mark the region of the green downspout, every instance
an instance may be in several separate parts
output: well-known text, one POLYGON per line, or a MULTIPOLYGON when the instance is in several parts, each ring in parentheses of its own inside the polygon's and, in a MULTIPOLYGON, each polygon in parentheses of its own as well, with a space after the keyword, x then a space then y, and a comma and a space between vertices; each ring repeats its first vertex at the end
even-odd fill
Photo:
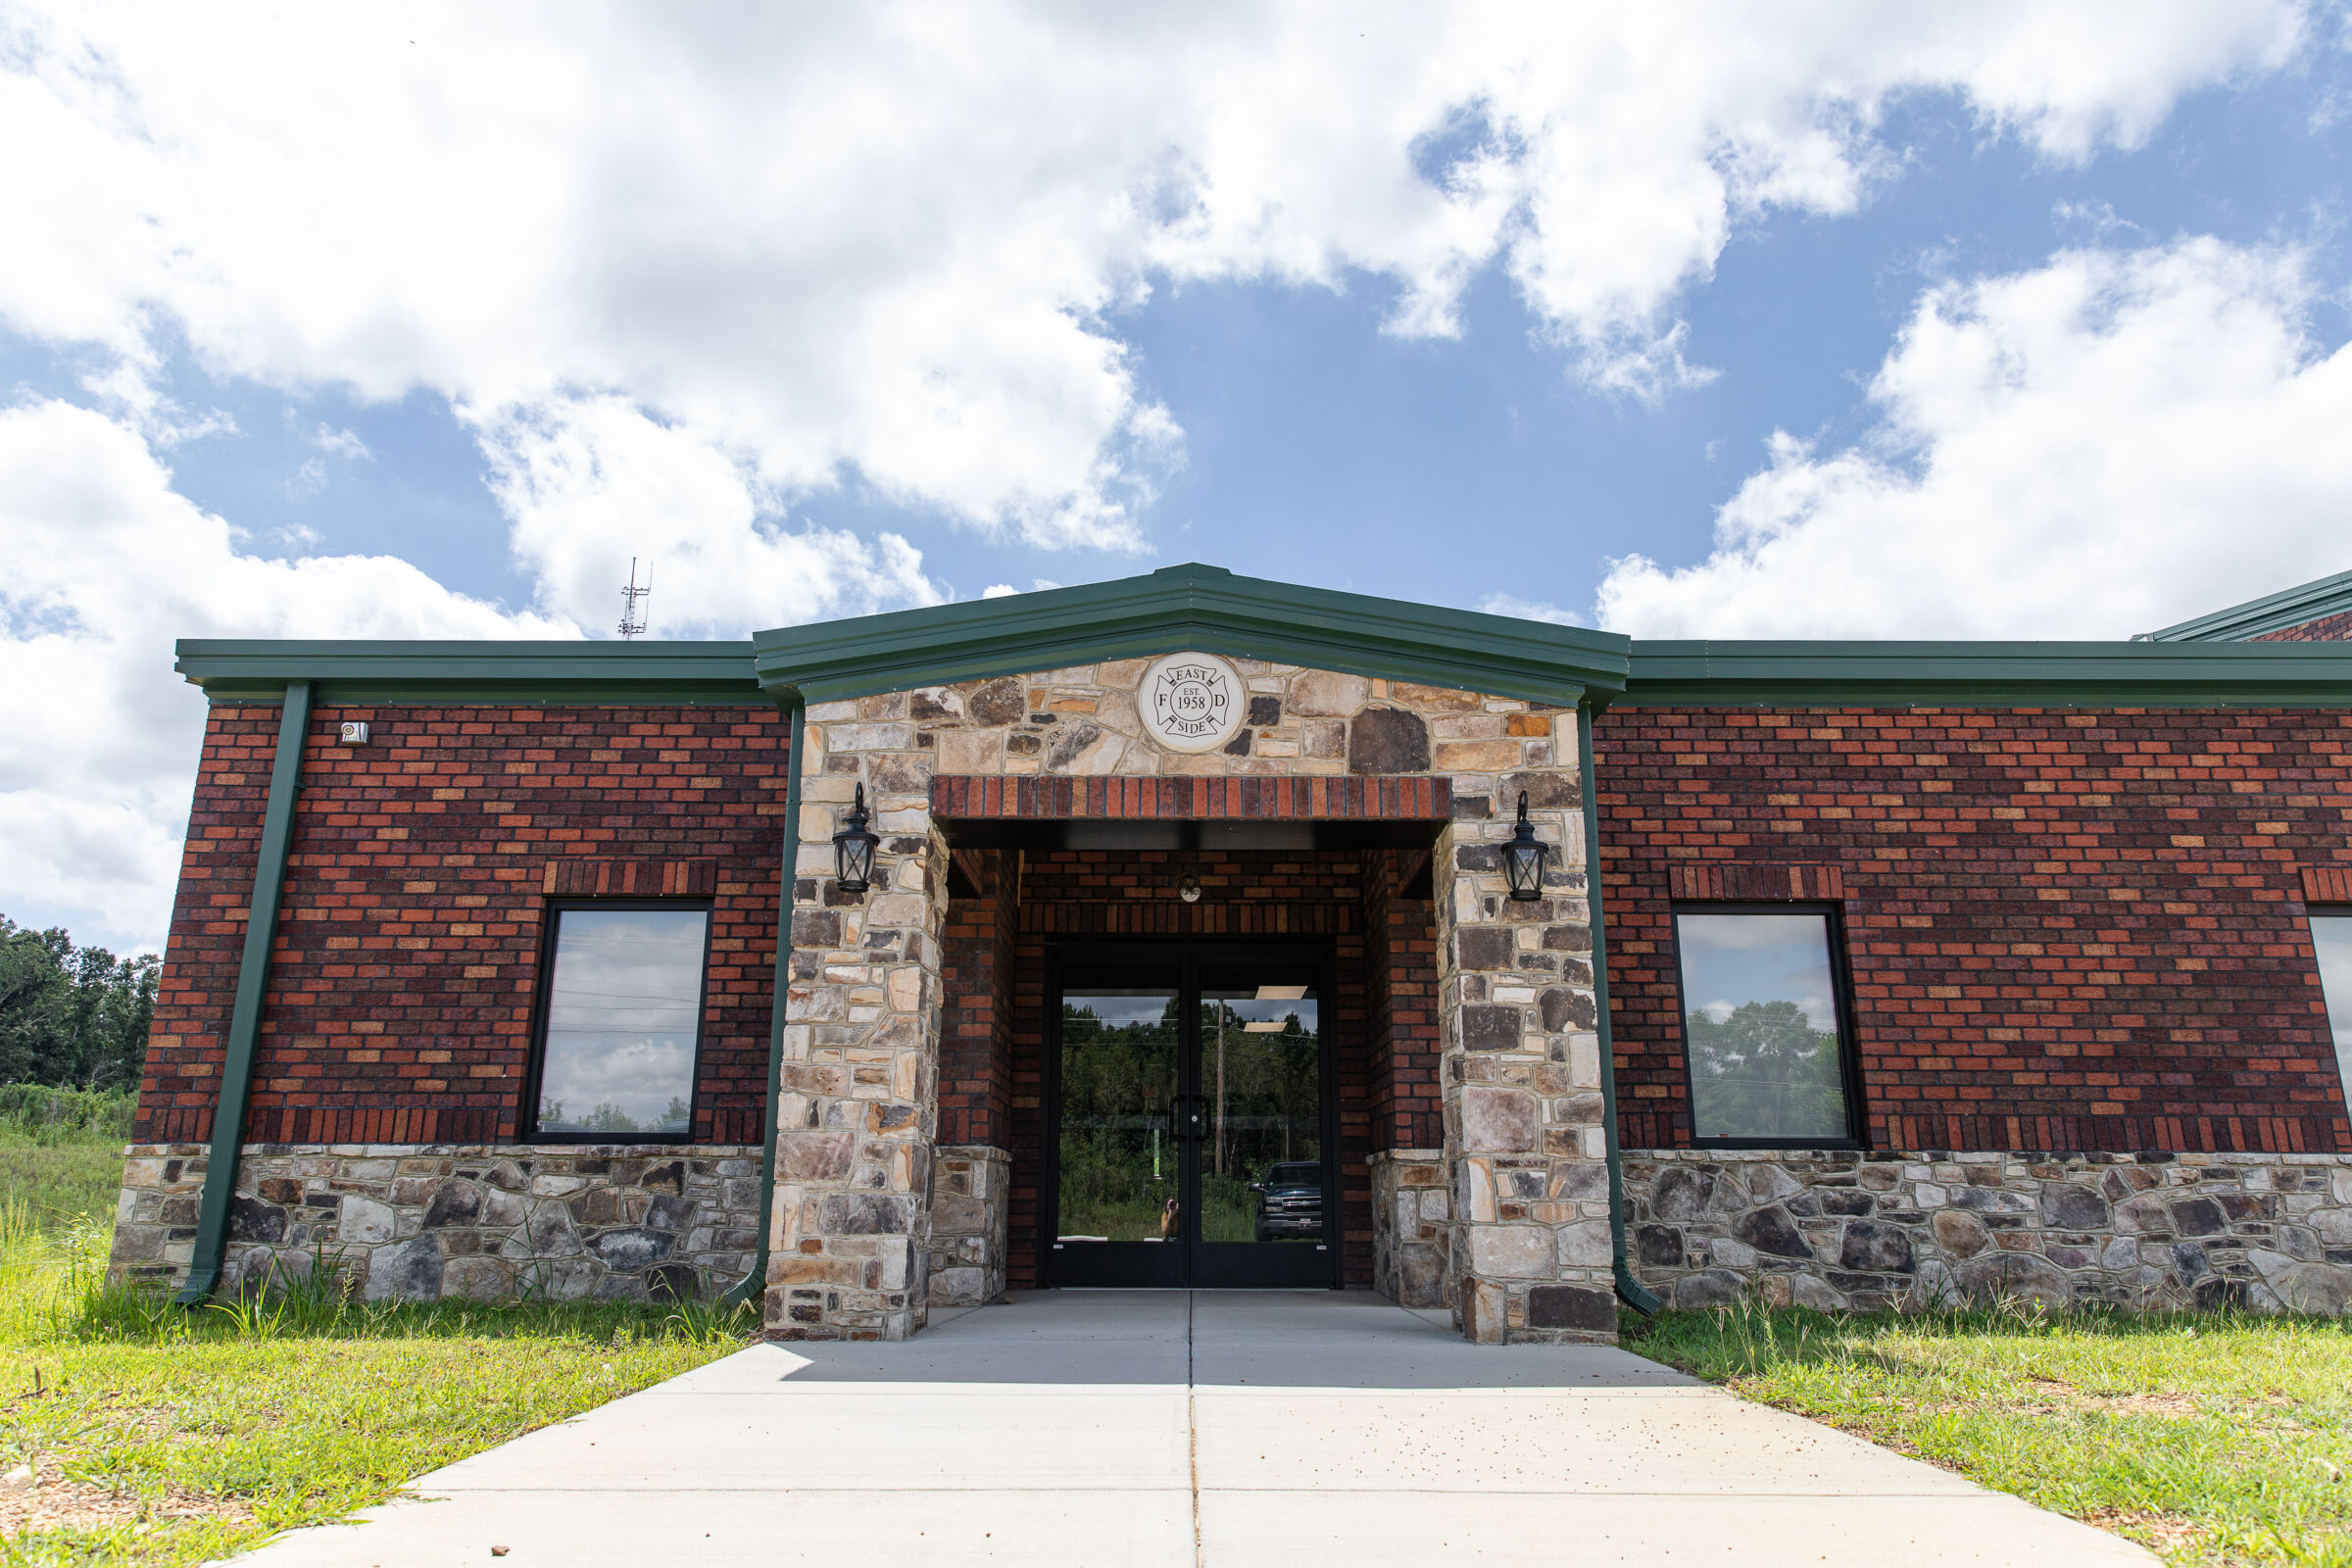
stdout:
POLYGON ((1585 851, 1591 932, 1591 945, 1603 1102, 1605 1152, 1608 1173, 1613 1271, 1618 1297, 1644 1315, 1655 1314, 1661 1301, 1634 1278, 1628 1258, 1625 1219, 1625 1200, 1618 1129, 1603 906, 1596 779, 1593 770, 1593 730, 1601 706, 1589 698, 1579 703, 1580 780, 1585 823, 1585 851))
POLYGON ((733 1307, 763 1298, 769 1259, 781 1093, 782 1047, 788 1015, 791 952, 791 923, 800 838, 805 705, 797 696, 791 703, 784 844, 781 859, 770 1033, 770 1052, 757 1246, 754 1263, 745 1278, 724 1295, 724 1302, 733 1307))
POLYGON ((286 686, 249 908, 244 943, 189 1273, 174 1300, 183 1306, 203 1303, 215 1290, 223 1260, 227 1226, 237 1175, 241 1142, 287 858, 312 696, 311 683, 299 679, 286 686))

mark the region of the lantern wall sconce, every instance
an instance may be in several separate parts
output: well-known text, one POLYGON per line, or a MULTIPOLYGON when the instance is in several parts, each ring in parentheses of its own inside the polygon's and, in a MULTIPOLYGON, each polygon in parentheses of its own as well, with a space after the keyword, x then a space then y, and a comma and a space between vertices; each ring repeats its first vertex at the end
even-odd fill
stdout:
POLYGON ((863 895, 870 886, 874 853, 879 841, 877 836, 867 829, 868 815, 865 806, 863 787, 861 782, 857 788, 856 802, 844 828, 833 836, 838 888, 843 894, 863 895))
POLYGON ((1528 815, 1528 794, 1523 790, 1519 796, 1514 837, 1503 848, 1503 861, 1512 900, 1516 902, 1536 902, 1542 899, 1544 867, 1550 848, 1539 840, 1528 815))

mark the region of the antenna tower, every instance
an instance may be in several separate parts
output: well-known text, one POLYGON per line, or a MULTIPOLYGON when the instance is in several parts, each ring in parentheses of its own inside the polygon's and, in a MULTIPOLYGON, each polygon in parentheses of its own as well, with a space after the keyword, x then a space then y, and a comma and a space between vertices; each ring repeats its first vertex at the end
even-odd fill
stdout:
POLYGON ((651 566, 647 565, 647 583, 641 587, 636 583, 637 558, 632 558, 628 584, 623 591, 623 613, 618 626, 619 633, 626 640, 643 633, 648 627, 643 609, 643 602, 651 590, 651 566))

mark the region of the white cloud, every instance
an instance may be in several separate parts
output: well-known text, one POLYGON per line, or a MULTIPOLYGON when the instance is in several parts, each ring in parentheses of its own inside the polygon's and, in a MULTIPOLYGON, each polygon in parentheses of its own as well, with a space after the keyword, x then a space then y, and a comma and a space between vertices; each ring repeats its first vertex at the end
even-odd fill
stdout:
POLYGON ((1714 551, 1702 564, 1673 570, 1640 556, 1614 564, 1597 596, 1600 624, 1646 636, 2124 637, 2352 565, 2352 348, 2322 356, 2302 331, 2316 289, 2292 253, 2195 239, 2134 252, 2068 251, 2030 272, 1929 290, 1869 389, 1879 422, 1865 443, 1826 454, 1784 432, 1773 439, 1770 466, 1749 477, 1718 514, 1714 551))
POLYGON ((312 440, 312 444, 317 450, 329 456, 355 461, 372 461, 373 455, 363 439, 353 430, 346 428, 331 428, 320 422, 312 440))
MULTIPOLYGON (((85 7, 32 0, 0 26, 0 142, 42 151, 0 166, 0 318, 19 331, 155 364, 158 332, 179 332, 206 366, 284 385, 345 383, 371 398, 430 387, 472 409, 488 430, 545 422, 581 398, 618 398, 744 469, 763 507, 855 474, 889 498, 1045 545, 1142 546, 1136 511, 1182 446, 1173 420, 1142 393, 1110 311, 1165 279, 1252 278, 1336 287, 1368 272, 1400 288, 1392 330, 1450 334, 1466 280, 1499 259, 1545 331, 1595 383, 1653 393, 1691 380, 1673 304, 1710 270, 1737 223, 1768 208, 1844 213, 1900 163, 1875 129, 1894 94, 1955 92, 1985 124, 2062 160, 2143 138, 2183 90, 2285 60, 2305 28, 2292 0, 1893 8, 1854 4, 1435 9, 1398 4, 1077 10, 998 0, 949 8, 298 7, 239 19, 173 6, 85 7)), ((752 530, 768 514, 726 508, 696 526, 752 530)))
POLYGON ((684 430, 658 423, 621 398, 598 397, 565 402, 532 418, 511 417, 486 427, 495 493, 513 520, 513 551, 538 584, 541 609, 583 625, 617 623, 620 592, 632 556, 647 564, 654 591, 645 602, 649 627, 656 637, 741 636, 746 629, 942 601, 946 596, 922 573, 920 553, 896 534, 883 532, 869 546, 850 531, 785 528, 761 516, 758 498, 741 466, 684 430))
POLYGON ((236 551, 228 524, 169 489, 170 475, 135 430, 94 412, 52 400, 0 411, 0 630, 6 636, 8 678, 0 683, 0 909, 16 917, 69 922, 77 939, 126 947, 159 943, 172 899, 204 715, 203 698, 171 672, 175 636, 577 636, 570 621, 516 614, 448 592, 409 564, 388 558, 263 559, 236 551))
POLYGON ((1585 617, 1548 602, 1532 601, 1498 593, 1487 596, 1478 607, 1483 612, 1570 626, 1582 626, 1589 623, 1585 617))

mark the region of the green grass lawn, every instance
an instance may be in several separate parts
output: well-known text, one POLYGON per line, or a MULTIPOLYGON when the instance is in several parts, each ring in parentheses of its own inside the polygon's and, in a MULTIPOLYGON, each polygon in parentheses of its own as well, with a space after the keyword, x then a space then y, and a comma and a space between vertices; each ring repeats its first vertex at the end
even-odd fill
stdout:
POLYGON ((43 1145, 26 1138, 0 1133, 0 1196, 29 1210, 35 1228, 55 1232, 69 1228, 76 1222, 111 1214, 122 1185, 123 1140, 113 1139, 43 1145))
POLYGON ((2104 1313, 2040 1316, 2021 1309, 1841 1317, 1751 1306, 1627 1320, 1626 1345, 1763 1402, 1804 1414, 1958 1471, 1985 1485, 2139 1540, 2174 1564, 2352 1565, 2352 1323, 2214 1313, 2139 1319, 2104 1313))
MULTIPOLYGON (((29 1466, 39 1481, 33 1489, 0 1486, 0 1563, 192 1564, 252 1546, 278 1530, 331 1519, 383 1498, 416 1475, 692 1368, 742 1347, 758 1325, 753 1314, 625 1304, 374 1305, 346 1301, 322 1282, 302 1282, 281 1300, 187 1311, 101 1283, 119 1166, 119 1149, 97 1202, 76 1221, 59 1211, 81 1200, 63 1196, 37 1217, 17 1187, 19 1165, 5 1164, 10 1201, 0 1212, 0 1473, 29 1466)), ((0 1159, 24 1158, 30 1193, 68 1195, 93 1191, 84 1149, 0 1150, 0 1159)))

